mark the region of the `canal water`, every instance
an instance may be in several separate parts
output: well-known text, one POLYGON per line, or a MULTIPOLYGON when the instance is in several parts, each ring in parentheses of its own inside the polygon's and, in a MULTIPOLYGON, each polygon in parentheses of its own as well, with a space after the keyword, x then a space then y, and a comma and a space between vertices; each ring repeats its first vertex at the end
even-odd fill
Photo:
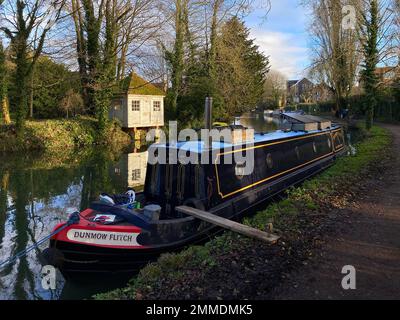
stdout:
MULTIPOLYGON (((128 187, 139 189, 144 184, 147 158, 147 150, 133 147, 128 152, 116 155, 104 154, 93 150, 71 159, 44 158, 39 155, 27 155, 0 156, 0 263, 48 235, 57 223, 66 219, 71 212, 78 211, 87 207, 91 201, 95 200, 101 192, 121 193, 128 187)), ((75 299, 90 298, 93 294, 124 286, 128 280, 128 277, 106 275, 97 277, 81 278, 74 281, 65 281, 61 274, 57 273, 56 290, 45 290, 42 285, 40 255, 37 249, 13 264, 0 270, 0 299, 75 299)), ((239 124, 264 132, 276 129, 276 123, 262 114, 246 114, 234 121, 239 124)), ((45 249, 47 243, 40 248, 45 249)))

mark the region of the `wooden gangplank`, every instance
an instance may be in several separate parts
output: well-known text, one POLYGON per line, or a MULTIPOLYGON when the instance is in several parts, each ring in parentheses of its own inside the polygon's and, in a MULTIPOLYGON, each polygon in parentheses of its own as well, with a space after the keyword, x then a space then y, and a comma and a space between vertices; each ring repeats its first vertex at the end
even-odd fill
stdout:
POLYGON ((194 208, 186 206, 179 206, 174 209, 186 214, 227 229, 246 236, 266 242, 270 243, 274 243, 280 238, 277 235, 267 232, 262 231, 258 229, 245 225, 239 223, 222 217, 220 217, 208 212, 194 208))

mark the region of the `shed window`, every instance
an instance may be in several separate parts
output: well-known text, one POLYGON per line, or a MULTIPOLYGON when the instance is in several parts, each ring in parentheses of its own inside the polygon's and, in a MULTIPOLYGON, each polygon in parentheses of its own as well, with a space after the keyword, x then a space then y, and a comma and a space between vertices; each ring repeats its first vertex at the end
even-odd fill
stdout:
POLYGON ((133 100, 132 103, 132 111, 140 111, 140 100, 133 100))
POLYGON ((112 103, 112 106, 115 111, 120 111, 122 107, 123 101, 119 99, 118 100, 114 100, 112 103))
POLYGON ((153 111, 157 111, 155 112, 161 111, 161 102, 159 101, 153 101, 153 111))

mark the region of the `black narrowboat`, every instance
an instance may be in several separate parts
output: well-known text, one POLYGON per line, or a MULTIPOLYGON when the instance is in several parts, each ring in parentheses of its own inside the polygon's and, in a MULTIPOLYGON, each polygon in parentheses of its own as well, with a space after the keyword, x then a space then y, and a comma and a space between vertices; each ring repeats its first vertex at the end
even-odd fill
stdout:
POLYGON ((174 146, 155 144, 150 147, 149 151, 154 153, 176 151, 195 154, 197 158, 204 157, 210 159, 209 164, 200 163, 172 164, 168 162, 148 164, 144 191, 135 195, 135 206, 116 197, 110 204, 101 201, 92 203, 90 207, 79 214, 80 219, 76 223, 67 226, 63 223, 56 226, 55 231, 64 227, 62 231, 53 236, 46 254, 48 261, 65 273, 78 272, 113 271, 134 271, 164 252, 173 251, 190 244, 205 240, 220 229, 213 225, 190 216, 186 216, 175 209, 179 205, 191 206, 230 219, 235 220, 250 208, 291 186, 317 173, 333 163, 345 150, 344 134, 341 125, 332 125, 328 128, 309 131, 277 131, 264 134, 255 133, 250 146, 246 143, 235 145, 231 152, 226 150, 233 146, 223 142, 213 142, 206 148, 203 141, 189 141, 179 142, 174 146), (236 152, 241 153, 254 152, 254 170, 249 174, 243 174, 241 167, 243 163, 224 161, 236 152), (103 216, 112 216, 114 220, 101 219, 103 216))

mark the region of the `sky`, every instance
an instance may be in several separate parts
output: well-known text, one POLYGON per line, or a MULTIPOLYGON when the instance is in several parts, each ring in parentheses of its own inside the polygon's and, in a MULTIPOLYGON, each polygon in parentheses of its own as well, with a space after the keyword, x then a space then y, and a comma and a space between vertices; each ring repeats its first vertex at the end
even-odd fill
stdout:
POLYGON ((308 37, 307 32, 308 18, 307 11, 299 4, 299 0, 271 0, 271 8, 266 18, 262 18, 265 14, 265 9, 258 9, 245 18, 246 24, 250 29, 250 34, 265 55, 269 56, 271 69, 277 70, 283 74, 289 79, 297 79, 307 74, 305 70, 309 64, 309 54, 307 46, 308 37))

